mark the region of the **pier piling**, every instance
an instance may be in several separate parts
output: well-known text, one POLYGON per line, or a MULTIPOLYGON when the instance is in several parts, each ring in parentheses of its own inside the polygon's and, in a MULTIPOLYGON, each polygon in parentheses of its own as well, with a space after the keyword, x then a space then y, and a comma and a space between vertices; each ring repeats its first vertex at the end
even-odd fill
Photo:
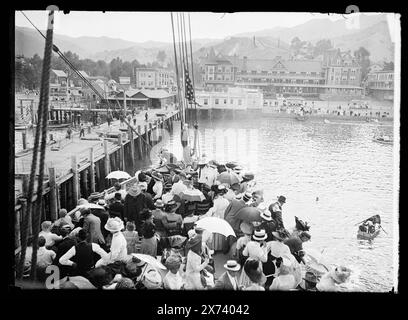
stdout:
POLYGON ((50 201, 50 212, 51 218, 53 221, 57 219, 58 219, 58 213, 57 196, 56 179, 55 168, 51 167, 49 167, 49 183, 50 189, 49 193, 50 201))
POLYGON ((76 155, 72 155, 71 158, 71 164, 73 176, 72 181, 72 188, 73 188, 72 192, 73 200, 74 204, 76 204, 79 198, 79 179, 77 163, 77 157, 76 155))
POLYGON ((90 191, 91 193, 95 192, 95 168, 94 155, 94 151, 92 146, 90 149, 89 147, 90 168, 89 166, 90 182, 90 191))

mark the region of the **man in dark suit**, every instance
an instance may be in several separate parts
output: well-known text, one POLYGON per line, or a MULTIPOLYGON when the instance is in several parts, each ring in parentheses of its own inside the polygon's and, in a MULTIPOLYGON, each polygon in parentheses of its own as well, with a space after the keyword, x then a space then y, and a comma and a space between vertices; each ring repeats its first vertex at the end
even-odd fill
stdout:
POLYGON ((114 194, 114 202, 109 205, 109 213, 110 217, 115 218, 113 217, 118 217, 122 220, 124 221, 124 206, 121 200, 122 195, 118 192, 114 194))
POLYGON ((218 290, 239 290, 243 289, 238 285, 237 276, 237 274, 241 267, 235 260, 228 260, 226 264, 224 264, 224 267, 227 271, 224 273, 216 280, 215 285, 213 289, 218 290))
POLYGON ((101 219, 96 216, 88 209, 85 209, 82 214, 84 217, 83 230, 87 233, 88 237, 87 238, 88 242, 92 243, 101 244, 105 244, 105 240, 101 232, 101 219))
POLYGON ((68 236, 71 230, 69 226, 70 225, 64 225, 60 230, 60 234, 63 238, 61 241, 56 244, 57 251, 56 254, 53 264, 59 266, 61 274, 61 278, 65 277, 69 272, 71 268, 68 266, 64 266, 60 264, 59 263, 59 259, 72 247, 76 245, 76 240, 68 236))

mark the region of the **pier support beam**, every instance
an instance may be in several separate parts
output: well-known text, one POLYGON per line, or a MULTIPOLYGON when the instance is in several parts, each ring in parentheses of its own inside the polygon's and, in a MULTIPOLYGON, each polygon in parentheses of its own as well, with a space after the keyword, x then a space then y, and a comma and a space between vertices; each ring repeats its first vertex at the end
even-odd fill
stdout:
POLYGON ((141 135, 142 137, 141 132, 141 127, 142 126, 138 125, 137 130, 139 136, 138 136, 137 140, 138 156, 139 159, 142 159, 142 142, 141 135))
POLYGON ((72 189, 73 187, 72 193, 74 204, 74 206, 77 202, 79 198, 80 193, 79 188, 79 179, 77 163, 77 157, 76 155, 72 155, 71 158, 71 164, 73 175, 73 180, 72 189))
POLYGON ((110 172, 110 162, 108 150, 108 141, 106 140, 104 140, 104 146, 105 162, 105 172, 107 176, 110 172))
POLYGON ((135 167, 135 160, 134 162, 135 154, 135 150, 134 139, 133 132, 130 128, 128 133, 130 142, 130 157, 132 168, 133 171, 135 167))
POLYGON ((50 210, 51 220, 54 221, 58 219, 58 212, 57 197, 56 176, 55 172, 55 168, 51 167, 49 169, 49 183, 50 189, 49 193, 50 205, 50 210))
POLYGON ((118 139, 118 143, 120 147, 119 152, 119 164, 120 170, 125 171, 125 163, 124 150, 124 146, 122 140, 122 134, 119 134, 118 139))
POLYGON ((150 143, 148 130, 148 126, 146 124, 145 126, 145 141, 146 139, 145 148, 145 152, 146 156, 148 152, 148 146, 150 143))
POLYGON ((26 150, 27 149, 26 138, 26 131, 23 131, 22 134, 22 138, 23 150, 26 150))
POLYGON ((94 151, 92 146, 89 150, 90 168, 89 166, 90 180, 90 191, 91 193, 95 192, 95 168, 94 155, 94 151))

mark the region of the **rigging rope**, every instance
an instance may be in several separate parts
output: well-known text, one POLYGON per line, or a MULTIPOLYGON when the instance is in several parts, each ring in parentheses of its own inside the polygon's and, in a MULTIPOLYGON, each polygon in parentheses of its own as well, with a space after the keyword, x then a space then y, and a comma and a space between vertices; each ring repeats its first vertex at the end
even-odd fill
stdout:
POLYGON ((43 92, 42 128, 36 128, 42 132, 41 141, 40 153, 39 174, 37 192, 36 211, 33 217, 32 223, 33 225, 33 246, 31 268, 31 276, 32 280, 36 280, 37 262, 38 238, 42 212, 43 194, 43 185, 45 161, 45 155, 47 139, 47 128, 48 120, 47 122, 49 99, 49 88, 51 65, 53 35, 54 17, 54 11, 50 11, 48 21, 47 35, 44 54, 42 81, 42 85, 41 89, 43 92))

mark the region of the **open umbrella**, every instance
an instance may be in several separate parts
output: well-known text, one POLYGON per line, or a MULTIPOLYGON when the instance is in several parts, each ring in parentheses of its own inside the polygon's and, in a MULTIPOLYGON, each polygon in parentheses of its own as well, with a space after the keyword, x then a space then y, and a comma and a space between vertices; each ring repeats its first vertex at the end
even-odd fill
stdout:
POLYGON ((200 202, 206 199, 205 198, 204 194, 199 190, 194 188, 192 189, 187 189, 179 193, 180 198, 187 201, 192 202, 200 202))
POLYGON ((114 172, 110 172, 106 177, 108 179, 128 179, 132 177, 126 172, 122 171, 112 171, 114 172))
POLYGON ((236 236, 231 226, 228 222, 223 219, 216 217, 206 217, 202 219, 201 219, 196 222, 196 226, 204 229, 210 232, 217 233, 221 234, 227 237, 231 235, 236 236))
POLYGON ((156 268, 164 270, 167 270, 167 268, 159 261, 153 257, 149 255, 137 253, 132 253, 132 255, 156 268))
POLYGON ((221 183, 226 183, 230 185, 237 183, 241 182, 240 181, 237 175, 233 173, 227 172, 223 172, 217 176, 217 181, 219 181, 221 183))
POLYGON ((102 206, 97 204, 91 203, 87 203, 77 206, 77 209, 106 209, 102 206))
POLYGON ((236 218, 247 222, 258 221, 262 221, 261 217, 260 216, 261 211, 255 207, 244 207, 237 212, 236 217, 236 218))

